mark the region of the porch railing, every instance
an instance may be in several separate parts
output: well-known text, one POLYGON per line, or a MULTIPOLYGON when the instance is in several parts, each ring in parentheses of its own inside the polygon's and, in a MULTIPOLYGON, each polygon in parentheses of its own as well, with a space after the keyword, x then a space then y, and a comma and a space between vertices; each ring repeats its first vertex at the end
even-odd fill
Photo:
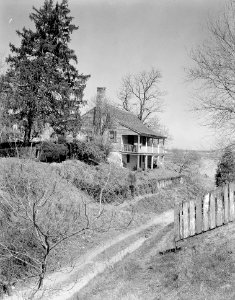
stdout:
POLYGON ((122 151, 127 152, 137 152, 135 153, 139 152, 137 150, 137 146, 135 145, 127 144, 123 144, 122 147, 122 151))
POLYGON ((123 144, 122 146, 122 150, 123 152, 140 153, 148 153, 163 154, 164 152, 164 148, 160 147, 159 148, 150 146, 140 145, 139 149, 138 150, 138 145, 127 144, 123 144))

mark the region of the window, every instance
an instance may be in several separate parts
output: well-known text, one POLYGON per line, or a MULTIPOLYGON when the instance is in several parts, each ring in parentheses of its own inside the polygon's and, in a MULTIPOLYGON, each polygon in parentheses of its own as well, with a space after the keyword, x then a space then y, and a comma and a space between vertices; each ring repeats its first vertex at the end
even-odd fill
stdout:
POLYGON ((131 155, 127 154, 127 163, 131 162, 130 161, 130 156, 131 155))
POLYGON ((112 130, 112 131, 109 132, 109 135, 110 141, 116 143, 117 141, 117 132, 112 130))

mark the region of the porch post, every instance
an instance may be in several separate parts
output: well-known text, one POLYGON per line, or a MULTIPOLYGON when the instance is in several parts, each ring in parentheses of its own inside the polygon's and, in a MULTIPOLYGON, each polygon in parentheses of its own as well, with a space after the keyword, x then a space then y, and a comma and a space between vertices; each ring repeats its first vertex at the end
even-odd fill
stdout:
POLYGON ((160 149, 159 138, 158 140, 158 148, 157 146, 158 153, 159 155, 160 149))
POLYGON ((154 139, 152 137, 152 154, 153 152, 153 141, 154 139))
POLYGON ((145 155, 145 170, 147 170, 148 157, 149 156, 145 155))
POLYGON ((141 168, 140 167, 140 155, 138 153, 137 158, 137 169, 141 168))
POLYGON ((153 156, 151 156, 151 169, 153 169, 153 156))
POLYGON ((147 146, 148 148, 147 143, 147 136, 146 138, 146 153, 148 153, 148 149, 147 146))
POLYGON ((140 151, 140 135, 138 135, 138 138, 137 149, 138 154, 140 151))

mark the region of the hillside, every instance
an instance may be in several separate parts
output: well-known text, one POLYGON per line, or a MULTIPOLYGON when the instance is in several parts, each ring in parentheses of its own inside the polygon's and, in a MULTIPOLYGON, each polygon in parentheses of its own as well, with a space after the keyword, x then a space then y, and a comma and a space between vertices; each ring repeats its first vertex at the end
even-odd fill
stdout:
POLYGON ((228 225, 187 240, 176 245, 182 249, 174 253, 167 253, 162 255, 158 252, 163 248, 169 246, 169 242, 172 238, 172 225, 170 225, 160 232, 152 233, 152 237, 136 251, 125 258, 113 268, 108 270, 98 277, 89 285, 82 290, 75 296, 69 299, 93 300, 104 299, 104 300, 125 299, 143 299, 186 300, 190 299, 195 300, 231 300, 235 298, 235 255, 234 251, 235 245, 235 225, 232 223, 228 225))

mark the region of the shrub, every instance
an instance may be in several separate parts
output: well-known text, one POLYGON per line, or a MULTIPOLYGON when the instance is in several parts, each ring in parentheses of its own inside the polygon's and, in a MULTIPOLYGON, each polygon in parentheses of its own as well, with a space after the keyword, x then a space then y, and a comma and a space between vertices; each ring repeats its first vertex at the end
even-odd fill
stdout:
POLYGON ((142 195, 150 193, 154 193, 159 189, 158 184, 159 180, 174 177, 176 183, 179 179, 176 173, 168 172, 163 172, 159 175, 159 171, 147 172, 142 172, 134 173, 125 168, 122 168, 114 164, 110 164, 102 163, 97 166, 87 165, 79 161, 67 161, 62 163, 62 165, 56 167, 62 177, 69 181, 81 190, 85 191, 97 201, 100 201, 100 196, 102 192, 102 201, 107 203, 114 202, 122 202, 126 199, 139 195, 142 195))
POLYGON ((67 161, 63 162, 61 166, 54 166, 58 171, 61 176, 70 182, 78 188, 85 191, 97 201, 99 201, 102 192, 102 202, 111 202, 115 201, 119 202, 123 202, 125 198, 131 197, 130 184, 128 178, 129 170, 112 165, 106 164, 103 163, 97 166, 87 165, 85 163, 78 161, 67 161))
POLYGON ((42 162, 61 162, 65 160, 67 156, 68 150, 67 146, 63 144, 56 144, 52 142, 48 142, 44 141, 40 146, 40 153, 39 160, 42 162))
POLYGON ((231 182, 235 180, 235 159, 233 151, 231 147, 226 147, 226 148, 223 154, 217 167, 216 175, 215 176, 216 186, 221 186, 226 183, 229 182, 231 182))
POLYGON ((69 157, 71 158, 80 160, 85 162, 86 163, 95 165, 103 161, 105 161, 107 156, 105 150, 100 147, 100 145, 98 145, 92 141, 88 142, 78 141, 74 141, 74 142, 69 144, 69 157))

